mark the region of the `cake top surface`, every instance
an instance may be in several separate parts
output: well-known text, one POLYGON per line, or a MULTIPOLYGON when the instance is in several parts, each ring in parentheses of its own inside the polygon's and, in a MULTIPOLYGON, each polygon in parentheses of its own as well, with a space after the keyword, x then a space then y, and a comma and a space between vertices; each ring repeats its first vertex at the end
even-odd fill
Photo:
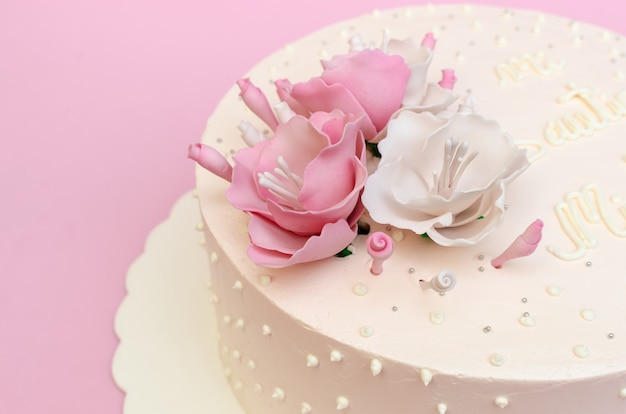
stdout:
MULTIPOLYGON (((609 375, 626 369, 626 255, 626 188, 623 181, 626 174, 626 53, 624 39, 601 28, 538 12, 469 6, 424 6, 382 11, 334 25, 287 45, 257 65, 247 75, 275 104, 272 82, 285 78, 297 83, 321 74, 319 62, 347 52, 350 42, 357 34, 363 43, 379 45, 384 33, 390 39, 420 38, 431 31, 438 41, 427 76, 436 83, 442 70, 453 67, 458 78, 453 90, 461 96, 471 96, 478 114, 498 122, 520 148, 526 149, 530 166, 506 187, 503 223, 476 245, 444 247, 409 230, 373 221, 366 212, 363 221, 394 239, 394 251, 378 276, 371 274, 372 259, 366 249, 366 236, 358 235, 351 244, 352 254, 276 269, 257 266, 246 256, 249 240, 246 214, 233 208, 224 197, 229 183, 202 169, 196 170, 202 212, 210 229, 242 273, 280 307, 310 327, 360 349, 442 372, 489 378, 540 379, 578 378, 609 375), (495 268, 490 264, 537 218, 543 222, 541 243, 533 254, 495 268), (458 277, 455 288, 443 296, 419 283, 449 269, 458 277)), ((230 159, 245 145, 236 127, 242 119, 271 136, 271 131, 238 98, 239 89, 234 85, 209 120, 203 141, 230 159)))

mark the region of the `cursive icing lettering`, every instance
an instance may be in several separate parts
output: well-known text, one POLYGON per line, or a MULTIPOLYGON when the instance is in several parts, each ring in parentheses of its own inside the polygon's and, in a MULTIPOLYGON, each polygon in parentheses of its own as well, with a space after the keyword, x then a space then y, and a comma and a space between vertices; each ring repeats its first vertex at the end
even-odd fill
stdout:
POLYGON ((500 84, 502 84, 509 80, 517 83, 530 74, 534 74, 543 77, 550 76, 563 69, 565 65, 563 61, 557 62, 548 60, 543 52, 533 54, 523 54, 522 56, 512 58, 507 61, 496 66, 495 71, 500 84))
MULTIPOLYGON (((589 232, 585 222, 593 224, 603 223, 608 230, 617 237, 626 238, 626 227, 621 227, 612 220, 607 211, 608 207, 598 185, 590 183, 579 192, 570 192, 565 196, 565 200, 555 205, 555 212, 559 222, 566 235, 574 245, 574 251, 567 251, 552 245, 548 245, 548 251, 558 258, 564 260, 575 260, 584 257, 588 249, 597 247, 598 242, 589 232)), ((622 205, 617 210, 626 222, 626 205, 622 205)))
POLYGON ((562 145, 569 141, 575 141, 583 137, 588 137, 592 135, 596 132, 606 128, 610 122, 615 122, 626 116, 626 92, 621 92, 610 100, 604 100, 594 95, 592 90, 587 88, 579 88, 571 84, 568 87, 568 92, 559 98, 558 103, 566 103, 570 101, 576 101, 582 103, 586 109, 575 112, 568 116, 564 116, 557 120, 549 121, 544 130, 544 138, 550 144, 556 146, 562 145))

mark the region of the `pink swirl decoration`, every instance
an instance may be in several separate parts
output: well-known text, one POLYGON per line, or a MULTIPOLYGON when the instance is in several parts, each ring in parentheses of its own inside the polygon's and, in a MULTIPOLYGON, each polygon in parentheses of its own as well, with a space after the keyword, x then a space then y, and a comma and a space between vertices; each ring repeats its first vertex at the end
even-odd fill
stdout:
POLYGON ((382 274, 382 263, 392 255, 394 247, 394 243, 392 238, 383 232, 373 232, 368 238, 366 243, 368 252, 373 259, 371 268, 370 270, 372 274, 377 275, 382 274))

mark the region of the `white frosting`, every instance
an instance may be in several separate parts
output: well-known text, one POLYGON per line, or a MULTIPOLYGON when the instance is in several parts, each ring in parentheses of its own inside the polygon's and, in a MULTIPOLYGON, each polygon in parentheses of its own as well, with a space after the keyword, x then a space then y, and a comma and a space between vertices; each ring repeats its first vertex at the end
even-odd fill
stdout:
MULTIPOLYGON (((538 414, 557 412, 619 414, 626 412, 626 281, 626 214, 624 178, 626 174, 626 87, 615 73, 626 70, 626 58, 615 54, 626 40, 595 27, 529 11, 453 6, 425 6, 377 13, 336 25, 289 45, 255 67, 248 75, 276 103, 269 81, 277 79, 304 80, 319 73, 318 57, 347 52, 349 38, 358 33, 364 45, 379 44, 383 28, 391 38, 417 37, 434 29, 438 41, 430 70, 453 67, 459 80, 454 89, 462 94, 471 89, 478 112, 497 121, 530 152, 532 164, 508 189, 506 202, 508 206, 502 226, 475 247, 443 248, 423 238, 371 223, 372 231, 384 231, 395 239, 394 253, 379 276, 371 276, 363 235, 354 240, 354 255, 278 270, 263 269, 252 264, 245 253, 249 243, 245 214, 233 209, 225 199, 226 182, 199 168, 197 182, 212 273, 211 299, 223 324, 217 324, 227 353, 221 356, 239 400, 248 414, 331 413, 337 410, 362 414, 428 412, 538 414), (532 221, 540 218, 544 223, 542 244, 531 256, 507 262, 498 270, 489 265, 532 221), (446 268, 458 275, 456 288, 443 296, 420 287, 419 279, 428 281, 446 268), (498 77, 497 67, 509 69, 498 77)), ((203 140, 231 159, 232 151, 245 146, 236 127, 243 118, 260 131, 268 129, 245 110, 233 86, 210 120, 203 140)))

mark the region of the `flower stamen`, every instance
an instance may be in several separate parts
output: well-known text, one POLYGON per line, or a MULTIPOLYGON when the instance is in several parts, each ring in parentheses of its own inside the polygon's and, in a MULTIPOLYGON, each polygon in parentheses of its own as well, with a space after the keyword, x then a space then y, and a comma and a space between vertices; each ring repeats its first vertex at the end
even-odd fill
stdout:
POLYGON ((297 174, 293 173, 285 159, 281 155, 277 159, 278 167, 274 169, 274 174, 268 171, 262 173, 258 172, 258 181, 259 185, 267 189, 272 194, 294 210, 305 210, 299 200, 299 195, 304 181, 297 174))
POLYGON ((468 141, 461 141, 455 136, 446 140, 444 147, 443 164, 440 172, 433 171, 433 188, 434 192, 443 196, 448 197, 455 191, 463 173, 471 162, 476 158, 478 152, 474 151, 468 155, 469 145, 468 141))

